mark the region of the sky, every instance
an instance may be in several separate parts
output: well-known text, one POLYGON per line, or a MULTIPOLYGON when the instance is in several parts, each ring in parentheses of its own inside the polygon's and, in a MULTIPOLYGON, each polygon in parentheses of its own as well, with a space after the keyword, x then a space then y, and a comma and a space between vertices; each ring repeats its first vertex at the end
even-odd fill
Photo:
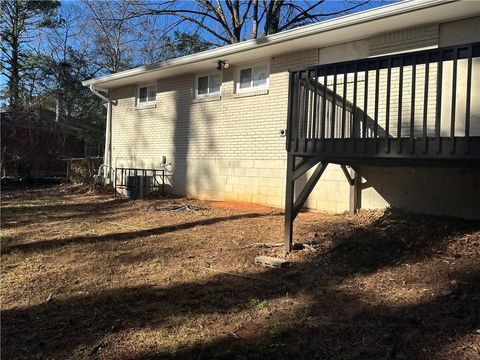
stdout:
MULTIPOLYGON (((364 1, 352 0, 325 0, 325 2, 318 7, 318 11, 322 13, 333 13, 343 9, 352 7, 354 5, 365 2, 364 1)), ((183 31, 200 31, 203 38, 214 43, 220 41, 205 30, 200 29, 196 26, 189 23, 183 23, 177 28, 183 31)), ((389 3, 397 2, 399 0, 370 0, 367 4, 357 8, 352 11, 353 13, 388 4, 389 3)), ((194 1, 190 1, 180 1, 182 8, 194 10, 198 8, 197 7, 194 1)), ((295 4, 307 8, 318 1, 304 0, 295 0, 295 4)), ((175 17, 162 17, 162 22, 165 24, 175 22, 175 17)), ((248 39, 251 31, 251 27, 246 27, 244 33, 242 34, 245 39, 248 39)), ((210 26, 215 27, 215 23, 207 18, 202 22, 210 26)), ((150 6, 154 6, 160 2, 157 0, 145 0, 150 6)), ((321 19, 324 20, 340 15, 334 15, 332 16, 326 16, 321 19)), ((241 10, 243 10, 245 6, 241 6, 241 10)), ((216 4, 216 0, 212 1, 216 4)))
MULTIPOLYGON (((222 42, 211 34, 195 25, 187 22, 183 22, 174 29, 178 30, 189 33, 198 32, 202 38, 209 42, 213 43, 219 46, 223 45, 222 42)), ((358 1, 336 0, 327 0, 318 9, 323 13, 331 13, 339 10, 343 8, 352 6, 352 4, 358 4, 358 1)), ((176 18, 172 16, 157 16, 154 22, 155 29, 153 29, 153 34, 164 34, 168 28, 171 35, 174 30, 169 26, 175 22, 176 18)), ((88 13, 80 0, 61 0, 61 5, 59 9, 59 15, 64 16, 71 12, 72 8, 80 9, 80 13, 88 13)), ((367 4, 352 11, 356 12, 388 4, 394 2, 394 0, 372 0, 367 4)), ((181 1, 177 5, 185 9, 196 10, 197 6, 194 1, 181 1)), ((242 36, 248 40, 252 28, 247 25, 242 36)), ((159 3, 159 0, 142 0, 149 6, 153 7, 159 3)), ((41 48, 45 46, 46 42, 41 36, 37 36, 38 47, 41 48)), ((295 3, 298 5, 309 6, 315 2, 302 0, 295 3)), ((81 22, 78 27, 77 31, 89 32, 90 29, 86 28, 81 22)), ((202 22, 208 25, 214 27, 215 23, 207 18, 202 22)), ((6 86, 6 77, 1 74, 0 79, 2 87, 6 86)), ((327 16, 321 19, 324 20, 336 16, 327 16)), ((116 0, 108 0, 110 4, 114 4, 116 0)), ((136 19, 132 21, 143 21, 140 19, 136 19)), ((153 20, 151 17, 149 20, 153 20)))
MULTIPOLYGON (((364 1, 352 0, 327 0, 319 6, 318 11, 324 13, 333 13, 347 7, 351 7, 356 4, 362 3, 364 1)), ((183 22, 174 28, 178 30, 188 32, 199 32, 205 40, 216 43, 220 41, 208 32, 189 22, 183 22)), ((367 4, 357 8, 352 11, 353 13, 399 1, 397 0, 370 0, 367 4)), ((173 16, 158 16, 156 22, 159 29, 170 29, 169 25, 175 23, 177 18, 173 16)), ((61 0, 60 14, 64 13, 69 7, 74 6, 84 8, 80 0, 61 0)), ((192 10, 197 10, 197 4, 192 0, 181 0, 176 2, 180 8, 192 10)), ((158 4, 166 2, 163 0, 139 0, 148 6, 154 9, 158 4)), ((296 0, 295 3, 304 7, 312 6, 316 1, 307 0, 296 0)), ((250 27, 245 27, 245 32, 241 35, 248 40, 251 29, 250 27)), ((205 24, 215 28, 216 24, 207 18, 202 21, 205 24)), ((324 16, 321 20, 325 20, 340 15, 324 16)), ((112 3, 116 0, 103 0, 112 3)), ((217 0, 212 0, 215 4, 217 0)), ((241 5, 241 10, 245 7, 241 5)))

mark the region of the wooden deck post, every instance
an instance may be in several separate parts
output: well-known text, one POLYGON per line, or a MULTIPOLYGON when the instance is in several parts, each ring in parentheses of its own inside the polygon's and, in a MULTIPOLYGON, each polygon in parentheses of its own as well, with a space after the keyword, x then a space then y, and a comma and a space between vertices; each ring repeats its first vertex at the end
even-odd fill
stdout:
POLYGON ((291 155, 287 155, 287 160, 286 188, 285 197, 285 222, 284 226, 285 236, 284 240, 285 248, 285 252, 288 253, 292 250, 293 238, 293 222, 294 218, 293 214, 294 192, 294 183, 293 174, 295 162, 295 156, 291 155))
POLYGON ((288 155, 287 160, 287 166, 285 208, 285 250, 287 254, 292 250, 293 242, 293 222, 305 203, 307 199, 325 170, 328 164, 327 162, 320 162, 317 158, 313 161, 310 159, 303 159, 303 161, 296 165, 296 156, 292 155, 288 155), (308 180, 295 199, 294 189, 295 187, 295 180, 297 179, 317 164, 318 165, 308 180))
POLYGON ((361 204, 360 202, 361 200, 362 180, 360 173, 358 169, 351 168, 350 173, 345 165, 341 165, 341 169, 342 169, 347 180, 350 186, 349 207, 349 211, 350 215, 354 215, 360 208, 361 204))
POLYGON ((356 170, 352 168, 350 171, 352 181, 350 185, 349 211, 350 215, 353 215, 360 209, 361 205, 361 177, 360 173, 358 169, 356 170))

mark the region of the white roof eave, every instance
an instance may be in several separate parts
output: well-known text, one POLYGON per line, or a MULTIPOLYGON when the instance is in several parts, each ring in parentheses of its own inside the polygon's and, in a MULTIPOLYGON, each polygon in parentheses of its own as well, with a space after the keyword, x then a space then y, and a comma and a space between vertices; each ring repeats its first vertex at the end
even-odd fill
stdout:
MULTIPOLYGON (((257 58, 276 55, 287 52, 297 51, 293 42, 297 40, 297 46, 305 49, 324 46, 359 39, 362 35, 369 36, 374 33, 383 32, 403 27, 401 21, 383 21, 382 29, 373 23, 392 17, 429 9, 433 7, 454 7, 455 12, 445 8, 444 11, 433 13, 431 18, 425 18, 424 14, 417 20, 426 23, 457 18, 461 16, 473 16, 472 11, 476 8, 468 5, 469 1, 453 0, 408 0, 349 15, 344 16, 278 33, 262 38, 249 40, 166 61, 143 66, 110 75, 92 79, 82 82, 83 86, 92 86, 97 89, 106 90, 116 87, 143 81, 147 76, 151 80, 187 72, 195 72, 195 65, 199 71, 203 67, 214 67, 219 59, 229 58, 230 64, 247 57, 248 52, 252 57, 252 51, 257 52, 262 49, 262 54, 256 53, 257 58), (341 31, 348 27, 355 28, 359 31, 341 31), (465 11, 458 11, 463 7, 465 11), (316 42, 322 39, 322 43, 316 42), (289 46, 285 47, 287 41, 289 46), (343 36, 338 36, 341 32, 343 36)), ((408 15, 409 23, 414 23, 412 17, 408 15)), ((480 13, 480 7, 477 6, 477 12, 480 13)))

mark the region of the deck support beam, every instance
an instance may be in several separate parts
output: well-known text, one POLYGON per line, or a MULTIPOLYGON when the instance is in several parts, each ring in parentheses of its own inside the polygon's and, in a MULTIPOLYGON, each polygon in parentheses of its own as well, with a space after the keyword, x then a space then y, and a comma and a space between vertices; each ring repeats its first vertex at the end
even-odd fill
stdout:
POLYGON ((316 169, 303 188, 297 198, 294 202, 293 207, 293 214, 294 218, 296 217, 302 208, 311 192, 312 192, 315 186, 326 168, 328 163, 322 163, 320 162, 316 169))
POLYGON ((308 197, 313 190, 318 181, 325 170, 328 164, 327 162, 322 162, 317 158, 304 159, 295 169, 296 156, 288 154, 287 161, 286 191, 285 206, 285 240, 285 250, 287 254, 292 250, 293 242, 293 222, 305 203, 308 197), (295 184, 295 180, 304 174, 310 169, 317 164, 318 165, 314 172, 305 185, 296 199, 294 194, 295 184))
POLYGON ((320 159, 319 159, 315 157, 311 158, 307 158, 303 160, 296 166, 295 165, 295 169, 293 172, 293 180, 295 180, 302 176, 304 174, 314 166, 319 163, 320 159))
POLYGON ((346 178, 348 183, 352 186, 354 185, 355 181, 355 172, 352 167, 352 174, 350 174, 346 166, 347 165, 341 165, 341 168, 346 178))
POLYGON ((349 205, 349 214, 353 215, 360 209, 361 205, 360 200, 361 202, 361 196, 362 186, 361 177, 358 169, 351 168, 350 173, 345 164, 341 166, 342 170, 350 186, 349 205))

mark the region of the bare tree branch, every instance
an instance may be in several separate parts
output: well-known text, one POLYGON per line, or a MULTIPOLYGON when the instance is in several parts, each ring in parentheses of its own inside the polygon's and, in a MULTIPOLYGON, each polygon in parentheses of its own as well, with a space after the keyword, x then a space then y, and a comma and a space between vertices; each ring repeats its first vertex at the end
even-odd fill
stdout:
POLYGON ((365 5, 370 1, 366 0, 362 2, 345 9, 329 13, 325 13, 311 14, 309 12, 319 5, 325 1, 323 0, 318 2, 315 6, 310 7, 309 9, 302 12, 296 16, 290 21, 283 26, 279 27, 278 31, 282 31, 287 29, 291 27, 296 24, 308 19, 315 20, 321 17, 332 16, 343 14, 347 13, 355 9, 365 5))
POLYGON ((145 4, 146 11, 130 14, 129 17, 138 17, 156 15, 172 16, 190 23, 223 43, 235 43, 243 40, 242 36, 245 36, 245 26, 250 29, 249 35, 254 38, 275 33, 321 19, 328 16, 333 16, 350 12, 365 5, 369 0, 359 2, 349 3, 342 9, 329 12, 318 11, 327 1, 321 0, 312 2, 306 1, 302 2, 293 0, 199 0, 188 2, 177 0, 169 0, 155 3, 151 1, 136 3, 145 4), (264 31, 259 32, 261 26, 264 31))

